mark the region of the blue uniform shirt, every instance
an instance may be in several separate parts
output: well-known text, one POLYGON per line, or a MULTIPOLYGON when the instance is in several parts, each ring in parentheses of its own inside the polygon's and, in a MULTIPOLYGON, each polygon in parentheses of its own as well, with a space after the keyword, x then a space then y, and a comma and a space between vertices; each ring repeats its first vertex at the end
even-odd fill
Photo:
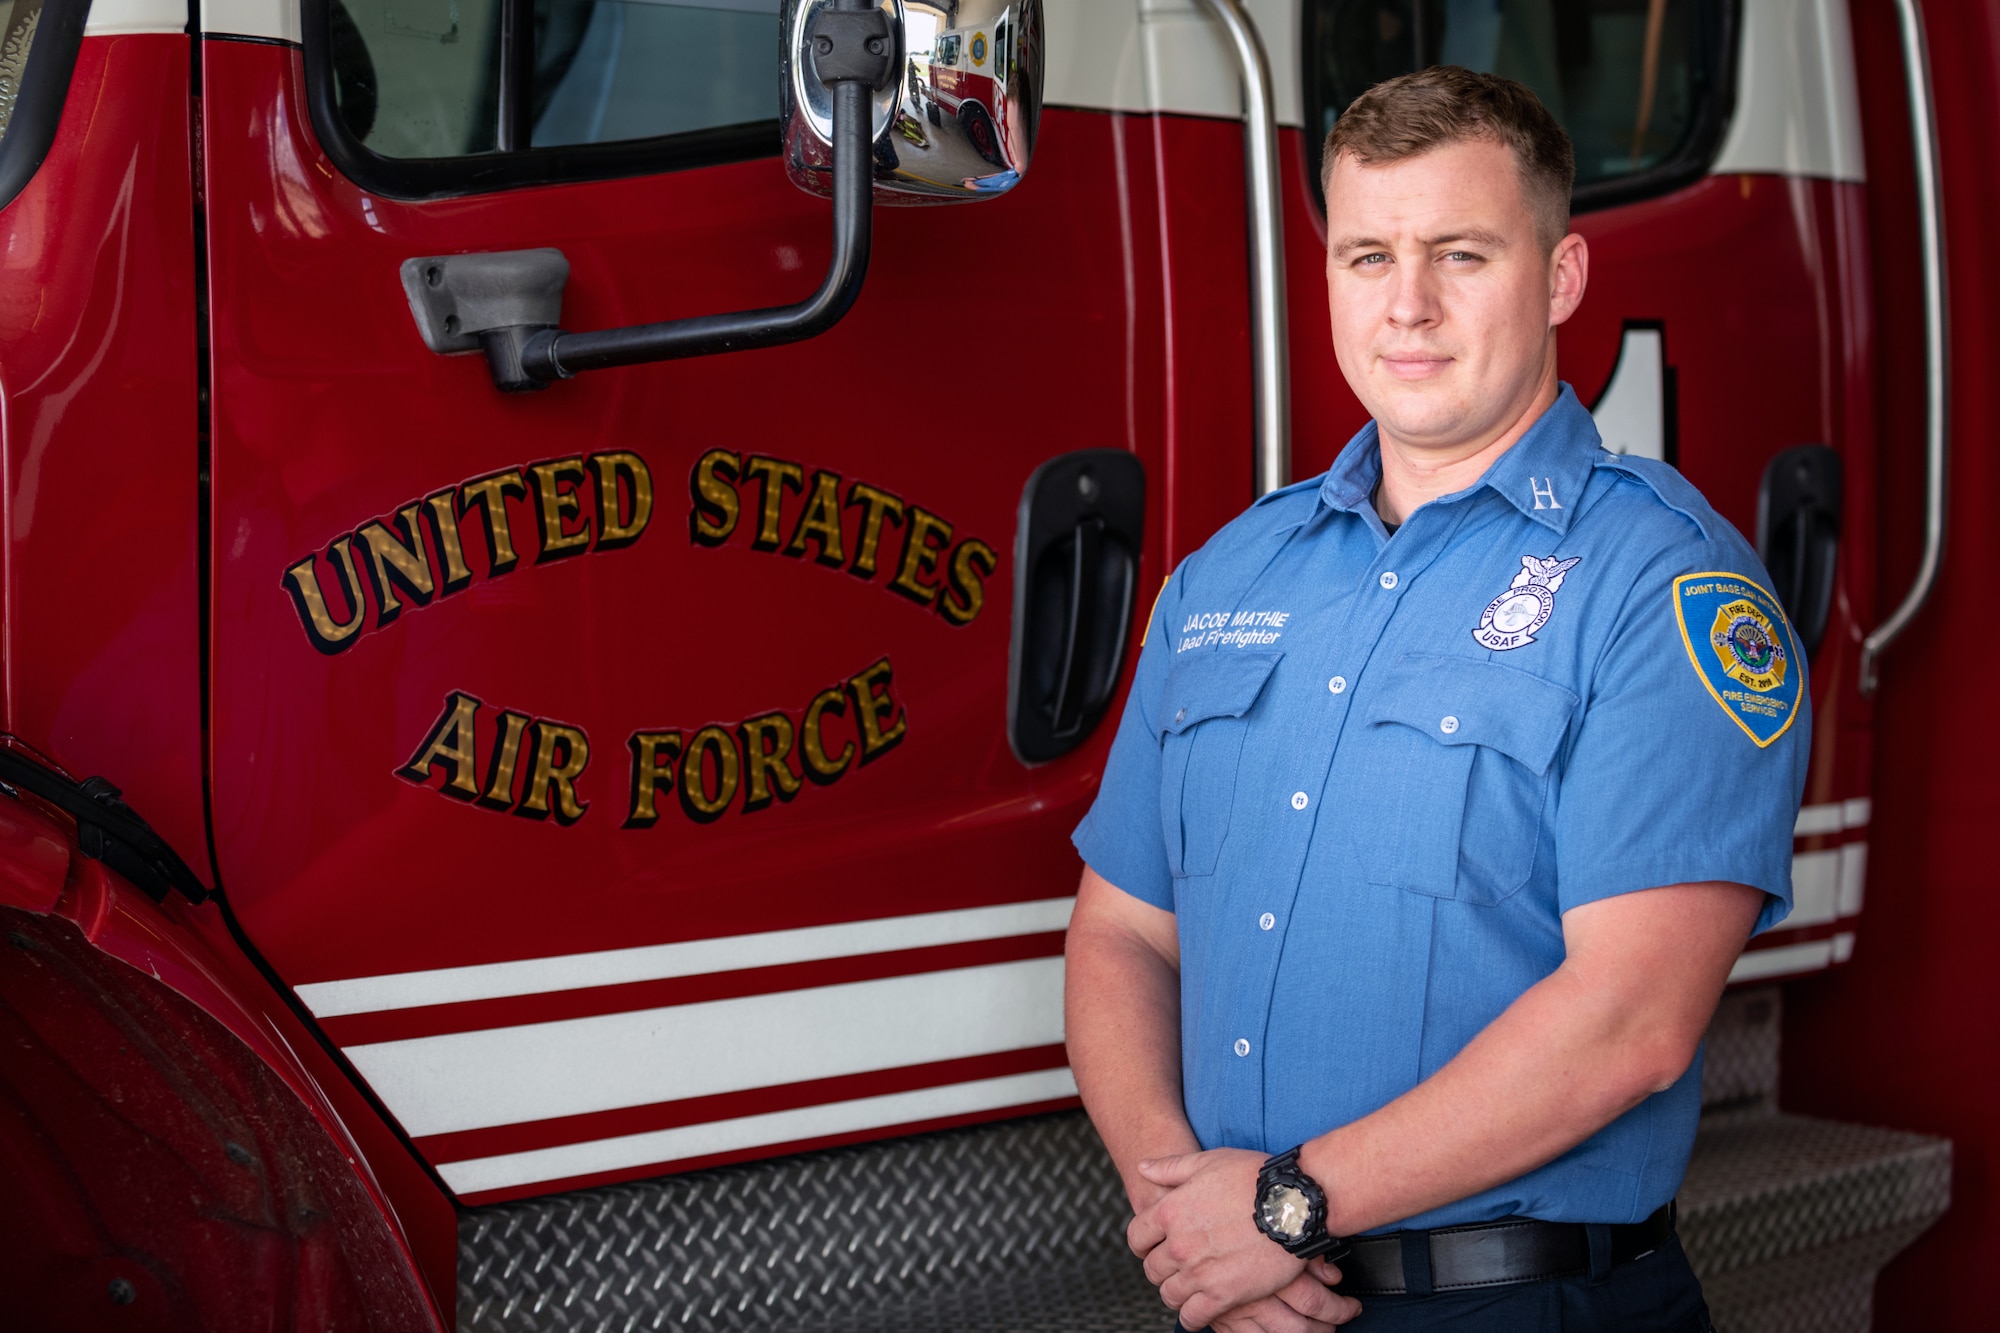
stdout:
MULTIPOLYGON (((1178 916, 1185 1109, 1201 1144, 1277 1152, 1370 1113, 1426 1079, 1565 957, 1561 914, 1596 899, 1687 881, 1736 881, 1767 893, 1760 930, 1790 911, 1791 842, 1811 734, 1804 662, 1753 549, 1671 467, 1604 452, 1592 419, 1565 385, 1557 402, 1472 488, 1424 504, 1391 536, 1371 505, 1381 466, 1374 425, 1355 436, 1326 475, 1261 499, 1184 563, 1160 594, 1097 801, 1073 837, 1085 861, 1114 886, 1178 916)), ((1685 1171, 1699 1112, 1700 1059, 1684 1076, 1558 1159, 1507 1184, 1402 1223, 1431 1228, 1522 1215, 1560 1221, 1635 1222, 1672 1197, 1685 1171)))

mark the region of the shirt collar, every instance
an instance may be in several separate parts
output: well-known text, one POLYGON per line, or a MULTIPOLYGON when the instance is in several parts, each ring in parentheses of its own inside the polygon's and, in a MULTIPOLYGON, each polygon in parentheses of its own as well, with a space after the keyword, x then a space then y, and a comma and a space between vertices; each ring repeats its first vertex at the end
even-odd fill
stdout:
MULTIPOLYGON (((1454 503, 1490 488, 1520 511, 1560 535, 1565 533, 1591 474, 1601 442, 1595 423, 1567 383, 1562 383, 1556 402, 1511 446, 1498 457, 1480 479, 1465 490, 1439 497, 1434 503, 1454 503)), ((1372 497, 1381 476, 1378 428, 1372 420, 1350 440, 1329 470, 1320 489, 1320 502, 1329 509, 1355 513, 1372 511, 1372 497)))

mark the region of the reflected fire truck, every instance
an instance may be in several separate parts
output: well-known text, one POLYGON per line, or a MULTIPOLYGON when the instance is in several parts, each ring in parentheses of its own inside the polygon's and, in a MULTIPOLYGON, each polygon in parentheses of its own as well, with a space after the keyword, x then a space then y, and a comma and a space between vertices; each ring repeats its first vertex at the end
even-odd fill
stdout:
MULTIPOLYGON (((926 53, 912 49, 908 74, 929 122, 941 126, 946 115, 955 119, 979 156, 991 165, 1003 165, 1006 141, 1020 135, 1019 117, 1010 118, 1006 82, 1008 73, 1018 67, 1009 24, 1002 21, 990 35, 982 30, 938 33, 926 53)), ((912 5, 907 20, 917 27, 924 20, 923 6, 912 5)))

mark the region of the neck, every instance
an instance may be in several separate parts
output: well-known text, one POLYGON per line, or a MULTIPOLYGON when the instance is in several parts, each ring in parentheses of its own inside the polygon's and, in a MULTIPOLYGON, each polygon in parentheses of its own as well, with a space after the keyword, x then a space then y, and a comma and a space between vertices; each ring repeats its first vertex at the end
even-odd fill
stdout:
POLYGON ((1386 525, 1401 525, 1413 511, 1437 497, 1468 488, 1556 402, 1560 390, 1552 354, 1542 377, 1525 404, 1500 431, 1484 437, 1443 446, 1400 439, 1387 430, 1378 428, 1382 475, 1376 498, 1377 513, 1386 525))

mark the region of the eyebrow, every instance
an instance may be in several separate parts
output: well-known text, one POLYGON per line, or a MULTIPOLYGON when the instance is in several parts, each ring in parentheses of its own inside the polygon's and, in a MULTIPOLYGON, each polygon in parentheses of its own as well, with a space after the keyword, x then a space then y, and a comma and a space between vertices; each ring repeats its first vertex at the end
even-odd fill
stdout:
MULTIPOLYGON (((1469 228, 1432 237, 1419 238, 1419 243, 1427 249, 1459 243, 1468 243, 1481 249, 1494 251, 1507 249, 1507 241, 1496 233, 1476 228, 1469 228)), ((1343 238, 1334 248, 1334 254, 1343 256, 1356 250, 1392 248, 1388 242, 1372 237, 1359 236, 1343 238)))

